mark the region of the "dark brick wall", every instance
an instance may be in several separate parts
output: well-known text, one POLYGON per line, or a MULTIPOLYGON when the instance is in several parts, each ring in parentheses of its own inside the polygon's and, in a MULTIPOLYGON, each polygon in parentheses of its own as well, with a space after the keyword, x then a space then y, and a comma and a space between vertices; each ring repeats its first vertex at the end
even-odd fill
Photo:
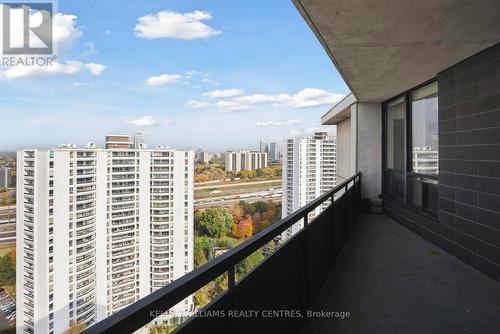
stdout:
POLYGON ((500 43, 438 74, 439 98, 440 190, 439 211, 439 224, 441 230, 446 230, 446 234, 436 232, 450 244, 446 247, 450 252, 491 277, 500 280, 500 43))

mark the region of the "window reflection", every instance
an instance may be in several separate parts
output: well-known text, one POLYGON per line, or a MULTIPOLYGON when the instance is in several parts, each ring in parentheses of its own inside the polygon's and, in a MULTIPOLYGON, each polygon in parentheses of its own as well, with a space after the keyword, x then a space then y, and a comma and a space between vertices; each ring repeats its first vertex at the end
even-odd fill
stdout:
POLYGON ((412 171, 421 174, 438 174, 438 108, 437 81, 411 93, 412 137, 412 171))

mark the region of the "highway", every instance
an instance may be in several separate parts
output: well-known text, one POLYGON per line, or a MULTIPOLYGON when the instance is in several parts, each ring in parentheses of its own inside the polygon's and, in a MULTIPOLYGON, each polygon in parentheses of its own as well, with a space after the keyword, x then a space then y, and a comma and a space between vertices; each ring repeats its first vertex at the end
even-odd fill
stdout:
POLYGON ((15 205, 11 205, 9 206, 4 206, 0 207, 0 225, 8 223, 15 223, 16 219, 16 207, 15 205))
POLYGON ((0 227, 0 245, 5 244, 11 244, 16 242, 16 229, 15 231, 16 224, 14 223, 9 223, 7 224, 1 224, 0 227))

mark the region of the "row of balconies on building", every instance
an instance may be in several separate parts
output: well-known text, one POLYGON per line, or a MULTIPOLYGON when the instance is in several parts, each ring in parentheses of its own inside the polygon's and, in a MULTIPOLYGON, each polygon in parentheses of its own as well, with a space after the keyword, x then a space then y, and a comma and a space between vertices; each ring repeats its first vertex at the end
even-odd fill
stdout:
POLYGON ((87 185, 83 186, 77 186, 76 189, 76 193, 85 193, 90 192, 95 190, 95 185, 87 185))

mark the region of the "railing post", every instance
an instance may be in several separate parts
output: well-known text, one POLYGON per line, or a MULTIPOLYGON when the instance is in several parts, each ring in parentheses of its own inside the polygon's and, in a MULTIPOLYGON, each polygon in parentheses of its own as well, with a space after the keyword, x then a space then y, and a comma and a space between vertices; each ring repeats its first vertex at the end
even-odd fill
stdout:
POLYGON ((336 255, 336 247, 335 238, 336 238, 335 234, 336 224, 335 215, 336 213, 334 199, 334 195, 332 195, 332 204, 330 210, 331 217, 331 221, 329 223, 331 231, 330 235, 331 239, 331 245, 330 264, 330 268, 334 267, 335 263, 336 255))
MULTIPOLYGON (((238 309, 238 307, 234 298, 233 291, 235 287, 235 280, 236 282, 235 273, 235 265, 231 265, 228 269, 227 273, 228 275, 228 289, 227 293, 229 297, 229 302, 233 309, 238 309)), ((237 331, 237 322, 236 324, 237 319, 235 318, 231 318, 230 322, 232 329, 232 331, 236 333, 237 331)))
POLYGON ((228 290, 231 291, 235 286, 235 280, 236 282, 235 275, 235 268, 236 267, 232 266, 228 269, 228 290))
MULTIPOLYGON (((303 288, 302 290, 304 295, 303 300, 302 310, 304 317, 311 303, 310 288, 310 275, 309 252, 309 230, 308 213, 306 213, 303 219, 303 223, 304 249, 303 254, 304 258, 305 270, 303 270, 304 280, 303 288)), ((307 317, 306 320, 307 322, 307 317)))

